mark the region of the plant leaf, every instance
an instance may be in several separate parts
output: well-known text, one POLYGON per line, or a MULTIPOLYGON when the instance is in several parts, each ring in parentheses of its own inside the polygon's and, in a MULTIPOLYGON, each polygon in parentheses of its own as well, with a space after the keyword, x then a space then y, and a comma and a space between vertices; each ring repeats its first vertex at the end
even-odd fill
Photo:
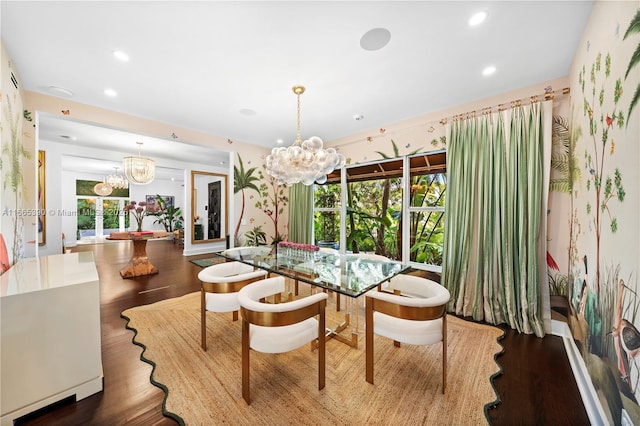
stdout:
POLYGON ((637 87, 629 107, 629 111, 627 117, 627 127, 630 120, 631 114, 634 108, 638 102, 640 98, 640 83, 637 87))
POLYGON ((623 37, 623 41, 624 40, 633 33, 635 33, 640 32, 640 9, 638 9, 635 16, 631 21, 628 28, 625 33, 623 37))
POLYGON ((632 68, 636 66, 640 61, 640 44, 639 44, 633 54, 628 65, 625 75, 625 79, 627 78, 632 68))

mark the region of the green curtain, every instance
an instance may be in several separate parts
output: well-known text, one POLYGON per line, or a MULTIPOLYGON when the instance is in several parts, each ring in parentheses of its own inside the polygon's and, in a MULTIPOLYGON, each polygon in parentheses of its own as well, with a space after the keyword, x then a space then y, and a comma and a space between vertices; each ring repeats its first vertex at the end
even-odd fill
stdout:
POLYGON ((308 244, 312 243, 313 219, 313 206, 314 201, 313 194, 313 186, 309 186, 299 183, 290 187, 289 196, 289 235, 288 240, 292 242, 308 244))
POLYGON ((518 107, 495 113, 458 120, 452 123, 447 155, 448 197, 445 215, 445 233, 442 281, 452 295, 449 311, 493 324, 506 323, 521 332, 544 336, 543 309, 547 306, 540 301, 548 294, 545 257, 540 255, 546 250, 546 203, 549 167, 546 163, 546 151, 550 150, 551 128, 543 116, 552 114, 550 104, 542 106, 537 103, 530 106, 518 107))

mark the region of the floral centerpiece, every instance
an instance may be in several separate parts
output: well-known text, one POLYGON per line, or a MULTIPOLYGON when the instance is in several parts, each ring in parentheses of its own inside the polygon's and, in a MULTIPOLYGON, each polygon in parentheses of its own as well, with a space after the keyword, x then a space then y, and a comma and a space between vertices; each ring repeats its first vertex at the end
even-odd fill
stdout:
POLYGON ((278 246, 286 248, 290 248, 296 250, 313 252, 315 251, 319 251, 320 247, 318 246, 308 244, 296 243, 286 241, 278 242, 278 246))
POLYGON ((137 224, 137 231, 140 232, 142 231, 142 225, 144 217, 155 213, 155 207, 149 206, 148 207, 147 202, 143 201, 137 202, 132 200, 129 205, 125 205, 124 210, 125 214, 127 212, 131 213, 137 224))
POLYGON ((288 258, 297 259, 305 261, 310 261, 314 260, 315 256, 315 252, 319 251, 321 247, 317 246, 308 244, 296 243, 286 241, 282 241, 278 243, 278 255, 283 255, 288 258))

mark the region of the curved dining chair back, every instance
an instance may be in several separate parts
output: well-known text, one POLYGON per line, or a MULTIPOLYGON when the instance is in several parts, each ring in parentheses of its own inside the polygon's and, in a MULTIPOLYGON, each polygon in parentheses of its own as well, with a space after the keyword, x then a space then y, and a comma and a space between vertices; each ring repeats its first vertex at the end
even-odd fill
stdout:
POLYGON ((238 300, 241 306, 242 326, 242 393, 246 403, 250 405, 250 368, 249 357, 251 349, 265 353, 282 353, 291 351, 311 342, 312 346, 317 340, 318 356, 318 388, 323 389, 325 384, 325 310, 327 297, 326 293, 318 293, 299 299, 282 303, 264 303, 263 300, 270 295, 281 293, 285 290, 285 279, 281 276, 258 281, 243 287, 238 294, 238 300))
POLYGON ((450 299, 450 294, 448 290, 434 281, 411 275, 401 274, 392 278, 388 286, 383 291, 373 290, 366 293, 366 381, 373 384, 374 380, 374 334, 394 340, 394 346, 400 347, 400 342, 415 345, 428 345, 442 342, 442 394, 446 389, 447 350, 446 305, 450 299))
POLYGON ((248 255, 252 256, 261 255, 266 255, 271 252, 271 248, 266 246, 240 246, 242 247, 237 247, 226 249, 223 254, 230 255, 235 255, 240 256, 248 255))
POLYGON ((206 268, 199 272, 198 278, 201 282, 201 345, 203 350, 207 351, 206 340, 206 312, 233 312, 232 321, 238 320, 238 312, 240 308, 237 297, 239 290, 248 284, 265 278, 267 273, 263 270, 256 270, 250 265, 244 264, 240 262, 226 262, 213 265, 206 268))

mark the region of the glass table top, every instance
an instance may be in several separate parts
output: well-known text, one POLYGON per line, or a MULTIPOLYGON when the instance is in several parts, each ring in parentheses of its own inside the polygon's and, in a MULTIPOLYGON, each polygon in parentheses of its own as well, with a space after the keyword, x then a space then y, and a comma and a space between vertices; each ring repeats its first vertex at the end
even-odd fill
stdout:
POLYGON ((293 251, 279 248, 277 254, 267 247, 246 247, 238 249, 230 249, 216 254, 231 260, 238 261, 258 267, 274 273, 295 279, 337 292, 355 298, 409 268, 408 266, 396 261, 385 261, 363 258, 356 255, 322 251, 308 252, 293 251))

